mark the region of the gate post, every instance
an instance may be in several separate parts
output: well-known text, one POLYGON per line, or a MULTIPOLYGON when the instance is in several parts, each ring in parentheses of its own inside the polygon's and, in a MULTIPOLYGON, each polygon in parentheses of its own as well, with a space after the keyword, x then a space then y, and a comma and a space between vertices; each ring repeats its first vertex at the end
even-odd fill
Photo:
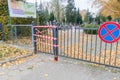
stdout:
POLYGON ((53 42, 53 46, 54 58, 55 61, 58 61, 58 29, 57 28, 53 28, 53 39, 54 37, 53 42))
POLYGON ((2 25, 2 23, 0 23, 0 27, 1 35, 1 40, 4 41, 4 29, 2 25))
POLYGON ((37 51, 37 47, 36 36, 35 37, 36 31, 34 25, 34 23, 32 23, 32 38, 33 50, 36 55, 37 51))

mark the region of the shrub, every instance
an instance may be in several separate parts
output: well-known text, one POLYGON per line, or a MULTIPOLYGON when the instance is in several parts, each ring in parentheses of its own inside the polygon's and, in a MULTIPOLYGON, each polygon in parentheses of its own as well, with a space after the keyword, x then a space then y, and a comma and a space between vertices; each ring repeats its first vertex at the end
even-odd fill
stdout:
POLYGON ((84 24, 79 25, 82 27, 83 27, 86 25, 84 24))
POLYGON ((27 26, 19 26, 21 27, 17 27, 17 36, 22 37, 31 36, 31 27, 27 26))
POLYGON ((3 35, 4 33, 4 40, 6 40, 10 39, 10 34, 11 36, 10 30, 10 26, 3 26, 3 31, 4 29, 3 33, 4 31, 3 35))
POLYGON ((87 24, 86 23, 85 28, 88 28, 83 31, 87 34, 97 34, 98 32, 99 31, 93 28, 99 28, 99 25, 95 24, 87 24))

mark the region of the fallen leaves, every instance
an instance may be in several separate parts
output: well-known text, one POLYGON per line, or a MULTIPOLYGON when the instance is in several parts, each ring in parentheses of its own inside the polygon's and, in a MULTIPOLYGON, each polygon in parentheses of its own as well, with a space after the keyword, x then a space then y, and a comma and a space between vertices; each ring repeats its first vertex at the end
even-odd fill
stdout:
POLYGON ((111 80, 117 80, 117 78, 115 77, 111 80))
POLYGON ((39 62, 45 62, 47 61, 43 59, 39 62))
POLYGON ((18 45, 24 45, 31 46, 32 44, 32 40, 31 36, 29 37, 18 37, 18 39, 10 40, 8 40, 5 42, 11 44, 14 43, 18 45))
POLYGON ((24 50, 13 47, 5 44, 0 44, 0 61, 8 59, 10 59, 18 57, 29 54, 31 54, 31 52, 27 50, 24 50))
POLYGON ((44 74, 45 78, 46 77, 50 76, 48 74, 44 74))
POLYGON ((33 65, 27 68, 27 69, 31 70, 35 67, 33 65))
POLYGON ((33 56, 30 56, 23 58, 18 59, 13 61, 7 62, 3 64, 0 65, 0 67, 7 68, 8 68, 13 65, 18 65, 24 63, 26 60, 31 59, 36 57, 36 55, 31 55, 33 56))
POLYGON ((6 74, 4 72, 0 72, 0 76, 6 74))
MULTIPOLYGON (((51 40, 39 37, 36 38, 37 44, 37 50, 41 52, 50 53, 52 52, 53 48, 52 49, 53 41, 51 40)), ((49 31, 45 33, 42 33, 42 35, 47 35, 45 36, 53 37, 52 34, 51 30, 47 30, 49 31)))
POLYGON ((8 67, 13 65, 18 65, 18 64, 24 63, 27 59, 29 59, 29 58, 34 58, 35 57, 35 55, 32 56, 26 57, 25 58, 22 58, 22 56, 26 56, 26 55, 33 54, 33 53, 27 50, 20 49, 5 44, 0 44, 0 61, 8 60, 9 62, 7 62, 3 64, 0 64, 1 67, 8 67), (9 60, 11 60, 11 59, 16 59, 14 61, 9 61, 9 60), (17 58, 19 58, 18 60, 17 58), (21 58, 20 57, 21 57, 21 58))
MULTIPOLYGON (((120 45, 118 45, 118 49, 119 48, 117 53, 118 53, 117 55, 115 50, 116 48, 115 44, 113 47, 115 48, 111 51, 113 52, 110 52, 110 48, 108 49, 106 49, 106 55, 105 53, 105 49, 102 48, 106 48, 104 47, 106 46, 102 47, 101 52, 99 49, 98 52, 95 48, 96 48, 96 44, 98 48, 100 49, 101 40, 99 39, 97 35, 85 34, 86 33, 81 33, 75 36, 76 35, 71 33, 67 34, 67 31, 60 31, 59 34, 58 38, 59 48, 60 52, 61 50, 60 54, 62 54, 62 55, 74 58, 87 60, 89 61, 96 62, 100 63, 115 66, 113 65, 118 66, 120 66, 120 49, 119 47, 120 45), (75 41, 75 37, 77 41, 78 39, 79 41, 79 44, 78 41, 76 43, 75 41), (93 53, 95 53, 95 49, 96 50, 96 54, 93 53), (97 37, 97 41, 96 43, 96 39, 97 37), (84 36, 82 35, 84 34, 84 36), (92 48, 91 46, 92 44, 92 48)), ((37 46, 38 50, 42 52, 50 53, 52 51, 53 53, 53 47, 46 44, 39 43, 37 46)), ((54 43, 50 40, 43 39, 37 38, 40 42, 49 43, 47 44, 52 44, 54 43)), ((52 33, 49 33, 50 36, 52 36, 52 33)), ((104 43, 101 45, 105 45, 104 43)))
MULTIPOLYGON (((101 53, 98 53, 97 51, 96 56, 94 56, 96 55, 92 53, 91 55, 89 51, 86 53, 86 51, 84 51, 85 49, 82 50, 82 45, 77 44, 73 43, 73 44, 68 46, 67 48, 66 46, 64 51, 64 47, 62 47, 63 49, 62 55, 67 55, 69 57, 80 59, 86 60, 94 62, 96 62, 109 65, 116 66, 120 66, 120 49, 117 50, 117 52, 116 54, 116 50, 112 50, 112 51, 109 49, 105 51, 106 50, 102 50, 101 53), (78 48, 79 45, 80 48, 78 48)), ((93 49, 90 48, 90 50, 96 50, 92 48, 93 49)))

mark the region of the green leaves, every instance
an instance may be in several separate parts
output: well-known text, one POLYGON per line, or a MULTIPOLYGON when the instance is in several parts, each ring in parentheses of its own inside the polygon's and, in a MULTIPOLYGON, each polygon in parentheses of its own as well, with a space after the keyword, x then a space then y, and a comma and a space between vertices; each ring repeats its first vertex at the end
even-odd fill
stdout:
POLYGON ((53 12, 51 12, 50 15, 49 20, 51 21, 55 20, 55 18, 53 12))

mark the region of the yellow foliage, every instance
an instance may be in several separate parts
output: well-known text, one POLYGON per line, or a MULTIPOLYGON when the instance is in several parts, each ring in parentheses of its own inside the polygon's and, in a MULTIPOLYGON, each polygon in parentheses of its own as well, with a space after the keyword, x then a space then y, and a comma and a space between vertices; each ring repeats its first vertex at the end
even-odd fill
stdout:
POLYGON ((5 44, 0 44, 0 61, 3 60, 14 58, 19 57, 24 55, 31 54, 31 52, 26 50, 23 50, 13 47, 10 46, 5 44))
MULTIPOLYGON (((11 35, 10 30, 10 26, 6 26, 8 25, 10 21, 9 22, 9 18, 10 20, 8 12, 8 7, 7 0, 0 0, 0 23, 2 23, 2 25, 4 32, 4 39, 7 40, 11 35)), ((11 18, 11 24, 32 24, 30 23, 36 19, 28 18, 30 19, 24 18, 11 18)), ((0 36, 1 38, 1 34, 0 36)), ((24 28, 23 27, 23 29, 24 29, 24 28)))
POLYGON ((118 0, 94 0, 94 5, 99 5, 100 8, 101 6, 100 13, 103 14, 104 16, 108 16, 111 15, 113 19, 114 18, 120 17, 120 1, 118 0))

